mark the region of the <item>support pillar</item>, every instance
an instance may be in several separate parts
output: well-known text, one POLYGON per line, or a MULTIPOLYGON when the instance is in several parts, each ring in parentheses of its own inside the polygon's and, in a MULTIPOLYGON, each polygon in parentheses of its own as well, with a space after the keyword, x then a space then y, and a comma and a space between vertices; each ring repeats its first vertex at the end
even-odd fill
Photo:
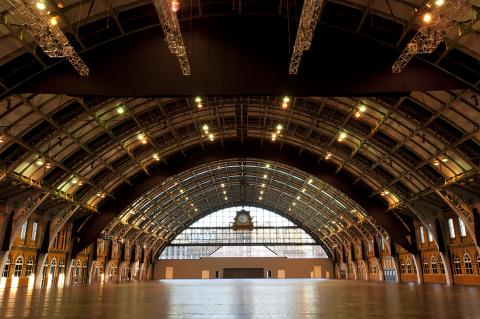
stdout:
POLYGON ((441 261, 444 265, 445 273, 446 284, 449 285, 450 285, 454 284, 452 267, 451 266, 450 260, 447 254, 443 252, 440 252, 440 257, 441 261))
POLYGON ((422 283, 423 281, 423 268, 421 263, 420 256, 415 254, 412 254, 413 260, 416 268, 417 278, 417 283, 422 283))

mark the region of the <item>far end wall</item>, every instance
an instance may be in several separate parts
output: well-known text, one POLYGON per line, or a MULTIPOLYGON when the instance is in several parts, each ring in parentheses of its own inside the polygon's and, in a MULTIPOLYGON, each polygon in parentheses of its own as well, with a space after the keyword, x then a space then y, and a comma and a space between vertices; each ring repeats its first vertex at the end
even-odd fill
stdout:
POLYGON ((166 260, 159 260, 155 262, 154 271, 154 279, 203 279, 216 278, 218 271, 218 277, 223 279, 223 268, 264 268, 264 276, 266 279, 269 270, 272 278, 334 278, 333 263, 328 258, 312 259, 292 259, 281 257, 248 257, 214 258, 205 258, 189 260, 174 259, 166 260))

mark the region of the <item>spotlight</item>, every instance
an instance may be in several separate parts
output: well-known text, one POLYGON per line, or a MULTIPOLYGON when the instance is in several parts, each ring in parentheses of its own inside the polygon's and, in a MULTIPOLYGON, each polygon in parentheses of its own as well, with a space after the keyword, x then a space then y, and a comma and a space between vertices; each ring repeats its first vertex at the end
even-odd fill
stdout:
POLYGON ((422 19, 424 21, 422 22, 429 23, 432 21, 432 15, 430 13, 426 13, 423 17, 422 19))
POLYGON ((46 6, 44 2, 40 1, 39 0, 36 4, 36 8, 41 11, 45 10, 46 8, 46 6))
POLYGON ((171 4, 171 8, 172 12, 176 12, 175 13, 180 9, 180 1, 178 0, 172 0, 171 4))
POLYGON ((54 26, 58 25, 58 21, 57 17, 53 16, 55 17, 51 17, 50 19, 50 23, 53 27, 54 26))

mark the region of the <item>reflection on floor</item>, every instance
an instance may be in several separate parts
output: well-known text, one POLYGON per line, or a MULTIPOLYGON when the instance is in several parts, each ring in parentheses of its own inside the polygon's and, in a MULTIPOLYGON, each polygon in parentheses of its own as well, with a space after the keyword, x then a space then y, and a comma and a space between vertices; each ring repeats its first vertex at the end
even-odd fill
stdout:
POLYGON ((433 285, 397 284, 334 280, 288 279, 281 280, 267 279, 245 279, 235 280, 221 279, 217 280, 179 280, 142 282, 99 286, 93 285, 59 289, 36 290, 27 288, 7 289, 0 290, 0 318, 103 318, 138 318, 142 319, 157 318, 331 318, 480 318, 480 289, 476 287, 433 285))

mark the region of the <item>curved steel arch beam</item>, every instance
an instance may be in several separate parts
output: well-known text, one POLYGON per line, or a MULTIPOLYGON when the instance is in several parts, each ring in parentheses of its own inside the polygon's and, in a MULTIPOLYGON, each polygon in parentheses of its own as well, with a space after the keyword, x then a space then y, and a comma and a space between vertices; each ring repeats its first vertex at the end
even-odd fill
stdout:
POLYGON ((293 166, 307 173, 317 177, 343 192, 362 207, 385 228, 393 240, 408 251, 413 252, 414 248, 408 237, 410 234, 409 230, 392 215, 386 212, 389 207, 378 197, 369 198, 369 190, 362 189, 351 185, 352 178, 344 173, 335 174, 336 168, 324 163, 318 165, 318 158, 314 154, 304 151, 302 156, 297 156, 299 150, 286 145, 280 150, 274 145, 269 144, 262 147, 257 141, 245 141, 243 145, 236 141, 225 140, 222 148, 215 144, 208 145, 202 150, 199 146, 186 150, 186 156, 177 154, 169 158, 169 166, 163 163, 151 168, 151 176, 139 175, 132 180, 133 187, 125 186, 114 193, 117 199, 107 198, 98 209, 100 213, 92 216, 78 231, 80 240, 76 250, 77 252, 87 247, 97 236, 121 211, 149 189, 169 177, 202 164, 217 160, 246 157, 275 161, 293 166))

